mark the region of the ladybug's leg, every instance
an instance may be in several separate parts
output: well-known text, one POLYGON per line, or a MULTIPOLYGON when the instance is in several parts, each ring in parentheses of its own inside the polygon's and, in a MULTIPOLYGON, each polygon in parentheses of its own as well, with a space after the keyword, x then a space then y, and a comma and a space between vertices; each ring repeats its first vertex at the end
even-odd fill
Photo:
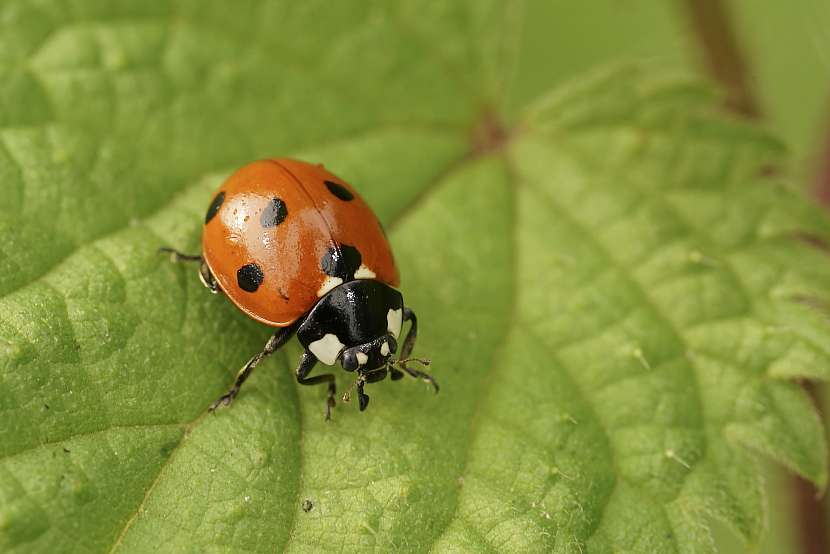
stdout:
POLYGON ((202 257, 201 254, 197 255, 186 254, 169 247, 160 247, 157 252, 161 254, 162 253, 167 253, 171 254, 171 261, 175 262, 190 261, 202 261, 202 257))
POLYGON ((202 261, 200 268, 200 279, 204 286, 209 289, 211 293, 216 294, 221 292, 221 288, 210 270, 210 269, 205 261, 202 261))
POLYGON ((227 406, 231 404, 238 393, 242 385, 248 378, 260 361, 277 350, 289 340, 295 331, 295 326, 279 329, 268 341, 262 351, 251 358, 238 373, 234 384, 228 392, 217 400, 209 407, 209 411, 212 412, 221 405, 227 406))
MULTIPOLYGON (((415 313, 410 309, 405 307, 403 313, 403 322, 410 321, 410 328, 403 343, 399 357, 400 361, 408 359, 414 347, 417 335, 417 319, 415 313)), ((439 391, 439 386, 432 376, 425 372, 411 368, 410 369, 405 362, 397 365, 413 378, 421 379, 429 383, 433 386, 436 393, 439 391)), ((392 379, 398 379, 393 373, 392 379)))
POLYGON ((221 292, 221 288, 211 272, 207 264, 201 255, 197 255, 185 254, 169 247, 160 247, 157 252, 160 253, 167 253, 171 254, 171 261, 176 262, 182 262, 197 261, 201 262, 200 269, 200 279, 206 288, 215 294, 221 292))
POLYGON ((411 323, 410 328, 403 343, 400 355, 398 356, 402 359, 405 359, 409 357, 414 347, 417 336, 417 318, 414 312, 409 308, 405 307, 403 311, 403 322, 409 321, 411 323))
POLYGON ((370 397, 364 393, 365 381, 361 379, 357 381, 356 389, 357 388, 359 403, 359 407, 360 411, 364 411, 368 405, 370 397))
POLYGON ((295 373, 297 382, 304 385, 312 385, 324 383, 328 383, 328 391, 326 413, 325 420, 331 420, 331 410, 335 405, 336 384, 334 374, 325 374, 313 377, 308 377, 308 375, 314 367, 318 360, 312 353, 305 351, 302 356, 295 373))
POLYGON ((419 370, 408 367, 406 364, 401 364, 400 366, 407 374, 414 378, 422 380, 432 385, 436 394, 439 392, 440 388, 438 384, 435 380, 429 373, 419 370))

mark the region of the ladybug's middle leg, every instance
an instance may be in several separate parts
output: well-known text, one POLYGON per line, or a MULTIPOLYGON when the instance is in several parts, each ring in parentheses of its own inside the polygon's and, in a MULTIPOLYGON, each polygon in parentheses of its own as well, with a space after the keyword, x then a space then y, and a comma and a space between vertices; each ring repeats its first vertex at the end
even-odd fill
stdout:
POLYGON ((186 254, 174 249, 170 247, 160 247, 157 252, 160 254, 163 253, 167 253, 171 254, 171 259, 173 262, 192 261, 203 261, 201 254, 194 255, 190 254, 186 254))
POLYGON ((308 375, 317 363, 318 359, 312 353, 305 351, 302 356, 295 373, 297 382, 304 385, 312 385, 324 383, 328 383, 328 391, 326 413, 325 418, 327 421, 331 419, 331 410, 335 405, 336 384, 334 374, 325 374, 313 377, 308 377, 308 375))
POLYGON ((242 385, 248 378, 260 361, 277 350, 289 340, 295 331, 295 326, 288 327, 279 329, 268 341, 262 351, 252 357, 243 367, 238 373, 234 384, 228 392, 217 400, 209 407, 209 411, 212 412, 221 405, 229 406, 237 395, 242 385))
POLYGON ((160 253, 170 253, 172 262, 187 262, 196 261, 200 262, 200 279, 206 288, 215 294, 221 292, 221 288, 209 268, 202 255, 185 254, 170 247, 160 247, 157 252, 160 253))

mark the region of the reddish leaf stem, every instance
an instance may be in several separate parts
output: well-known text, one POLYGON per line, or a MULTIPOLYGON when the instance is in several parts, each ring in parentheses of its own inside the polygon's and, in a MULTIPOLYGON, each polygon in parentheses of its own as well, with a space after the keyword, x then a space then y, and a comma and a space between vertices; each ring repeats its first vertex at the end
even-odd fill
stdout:
MULTIPOLYGON (((798 535, 802 554, 827 554, 830 550, 830 538, 826 529, 827 515, 827 498, 819 498, 815 486, 810 482, 798 476, 792 476, 792 488, 795 498, 798 535)), ((811 397, 816 408, 820 414, 824 413, 820 387, 814 383, 804 382, 803 387, 811 397)))
POLYGON ((727 93, 726 106, 732 112, 751 118, 757 118, 760 114, 759 104, 750 83, 750 72, 743 56, 727 4, 724 0, 683 0, 691 25, 693 35, 701 50, 705 67, 714 79, 723 86, 727 93))
POLYGON ((830 209, 830 117, 828 117, 824 135, 824 143, 819 154, 818 163, 818 169, 815 187, 815 194, 820 203, 830 209))

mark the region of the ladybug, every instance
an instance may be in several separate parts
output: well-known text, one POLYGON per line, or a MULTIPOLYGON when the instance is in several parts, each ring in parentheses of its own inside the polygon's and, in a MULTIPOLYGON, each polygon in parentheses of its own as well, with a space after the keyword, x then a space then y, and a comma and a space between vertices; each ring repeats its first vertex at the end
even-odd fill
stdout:
POLYGON ((295 335, 304 349, 295 373, 298 383, 305 385, 327 384, 326 420, 330 418, 336 395, 335 374, 309 375, 318 362, 332 367, 339 362, 344 370, 357 373, 355 383, 361 412, 370 403, 363 386, 386 379, 398 380, 406 374, 430 383, 438 393, 438 385, 430 375, 406 364, 415 361, 427 366, 429 361, 410 357, 417 335, 417 317, 404 303, 399 287, 399 275, 388 240, 376 216, 354 188, 319 165, 291 159, 270 159, 253 162, 232 173, 213 197, 204 220, 201 255, 188 255, 164 246, 159 251, 171 254, 173 261, 198 261, 201 282, 213 293, 224 293, 237 307, 253 319, 277 329, 262 349, 243 366, 230 390, 210 406, 209 411, 231 404, 256 366, 295 335), (404 322, 411 324, 395 359, 404 322))

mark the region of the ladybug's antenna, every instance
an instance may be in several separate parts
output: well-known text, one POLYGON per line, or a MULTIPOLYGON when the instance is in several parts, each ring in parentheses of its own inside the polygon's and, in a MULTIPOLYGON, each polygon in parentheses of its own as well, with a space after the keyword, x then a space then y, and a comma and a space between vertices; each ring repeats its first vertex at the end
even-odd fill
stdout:
POLYGON ((399 359, 393 363, 403 369, 407 363, 412 362, 416 362, 420 364, 425 367, 429 366, 431 364, 431 360, 426 358, 416 358, 412 357, 404 359, 399 359))
POLYGON ((405 359, 400 359, 394 362, 394 365, 404 371, 413 378, 419 379, 429 384, 433 387, 435 393, 439 392, 439 386, 432 376, 427 373, 407 366, 407 362, 415 362, 420 364, 425 367, 429 366, 431 363, 431 359, 419 358, 407 358, 405 359))

